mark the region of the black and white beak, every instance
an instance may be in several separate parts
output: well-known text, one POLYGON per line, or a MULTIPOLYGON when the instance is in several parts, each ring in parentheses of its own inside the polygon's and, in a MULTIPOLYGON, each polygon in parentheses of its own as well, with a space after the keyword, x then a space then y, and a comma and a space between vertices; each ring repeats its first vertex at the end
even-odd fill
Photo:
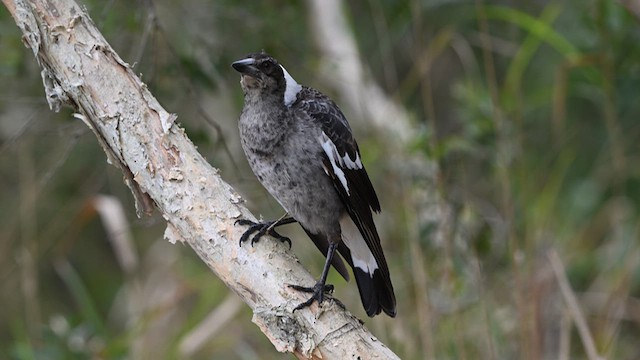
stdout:
POLYGON ((245 59, 239 60, 232 63, 232 67, 237 71, 244 75, 248 75, 254 77, 259 77, 259 71, 256 65, 256 60, 252 58, 247 58, 245 59))

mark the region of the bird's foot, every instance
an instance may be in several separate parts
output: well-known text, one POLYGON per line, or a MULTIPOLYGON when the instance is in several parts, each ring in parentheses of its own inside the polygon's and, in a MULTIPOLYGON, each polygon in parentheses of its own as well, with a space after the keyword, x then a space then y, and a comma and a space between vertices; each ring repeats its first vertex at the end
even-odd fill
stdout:
POLYGON ((305 287, 297 285, 287 285, 291 288, 299 291, 308 293, 312 293, 312 296, 306 301, 300 304, 293 309, 293 312, 308 307, 315 301, 317 301, 319 305, 323 302, 325 294, 330 294, 334 291, 334 286, 330 284, 325 284, 318 282, 312 287, 305 287))
POLYGON ((278 220, 274 221, 258 222, 254 222, 250 220, 240 219, 235 222, 235 225, 249 226, 249 228, 244 232, 239 241, 240 246, 245 242, 251 237, 251 245, 254 246, 254 244, 260 240, 260 238, 266 234, 284 243, 286 242, 291 249, 292 243, 290 239, 278 233, 274 228, 274 227, 278 225, 278 220), (254 233, 256 234, 252 237, 250 236, 254 233))

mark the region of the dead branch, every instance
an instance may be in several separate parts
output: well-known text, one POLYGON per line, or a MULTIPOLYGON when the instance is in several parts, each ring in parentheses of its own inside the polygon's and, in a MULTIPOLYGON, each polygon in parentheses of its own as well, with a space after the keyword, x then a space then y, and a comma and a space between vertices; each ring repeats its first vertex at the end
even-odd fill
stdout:
POLYGON ((585 350, 589 359, 594 360, 600 360, 604 358, 598 354, 594 340, 584 315, 566 276, 566 272, 558 254, 553 248, 547 254, 565 302, 573 321, 577 328, 585 350))

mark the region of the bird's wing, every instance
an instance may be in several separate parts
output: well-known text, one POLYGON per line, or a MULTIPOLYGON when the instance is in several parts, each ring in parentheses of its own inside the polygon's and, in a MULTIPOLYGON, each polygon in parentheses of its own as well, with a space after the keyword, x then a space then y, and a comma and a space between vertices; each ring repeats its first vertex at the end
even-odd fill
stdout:
POLYGON ((319 140, 331 166, 329 170, 334 170, 332 178, 340 182, 335 185, 340 185, 340 192, 344 191, 351 203, 356 199, 363 201, 362 205, 376 212, 380 211, 379 201, 367 173, 362 164, 358 147, 346 118, 336 104, 330 99, 315 89, 303 87, 301 96, 296 104, 298 108, 308 115, 315 121, 320 124, 323 132, 323 138, 319 140))
POLYGON ((350 217, 362 236, 374 258, 388 289, 392 289, 387 266, 383 253, 378 234, 372 216, 372 210, 379 213, 380 205, 377 196, 361 160, 358 147, 345 117, 335 103, 323 94, 311 88, 303 87, 302 92, 294 105, 296 109, 305 113, 321 125, 322 132, 318 140, 323 150, 323 166, 326 174, 332 179, 334 187, 342 200, 350 217))

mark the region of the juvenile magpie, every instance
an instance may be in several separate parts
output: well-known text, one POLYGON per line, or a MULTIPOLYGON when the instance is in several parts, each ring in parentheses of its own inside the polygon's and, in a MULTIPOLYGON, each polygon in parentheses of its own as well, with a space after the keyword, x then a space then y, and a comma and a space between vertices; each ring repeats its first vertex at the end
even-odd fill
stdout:
POLYGON ((313 288, 291 285, 296 290, 313 293, 309 299, 296 307, 294 311, 311 305, 314 300, 321 304, 326 293, 334 288, 325 284, 331 264, 348 281, 349 275, 341 256, 352 267, 366 314, 372 317, 383 311, 393 318, 396 314, 396 301, 386 262, 371 211, 380 212, 379 201, 361 159, 358 147, 345 116, 332 100, 317 90, 298 84, 278 61, 267 53, 250 53, 246 58, 233 62, 232 67, 241 74, 241 84, 244 94, 244 105, 239 121, 241 144, 251 168, 261 183, 291 217, 260 223, 244 220, 238 223, 251 226, 241 237, 240 245, 256 231, 252 244, 266 233, 290 244, 289 240, 275 231, 274 227, 288 223, 298 222, 321 252, 327 256, 321 277, 313 288))

